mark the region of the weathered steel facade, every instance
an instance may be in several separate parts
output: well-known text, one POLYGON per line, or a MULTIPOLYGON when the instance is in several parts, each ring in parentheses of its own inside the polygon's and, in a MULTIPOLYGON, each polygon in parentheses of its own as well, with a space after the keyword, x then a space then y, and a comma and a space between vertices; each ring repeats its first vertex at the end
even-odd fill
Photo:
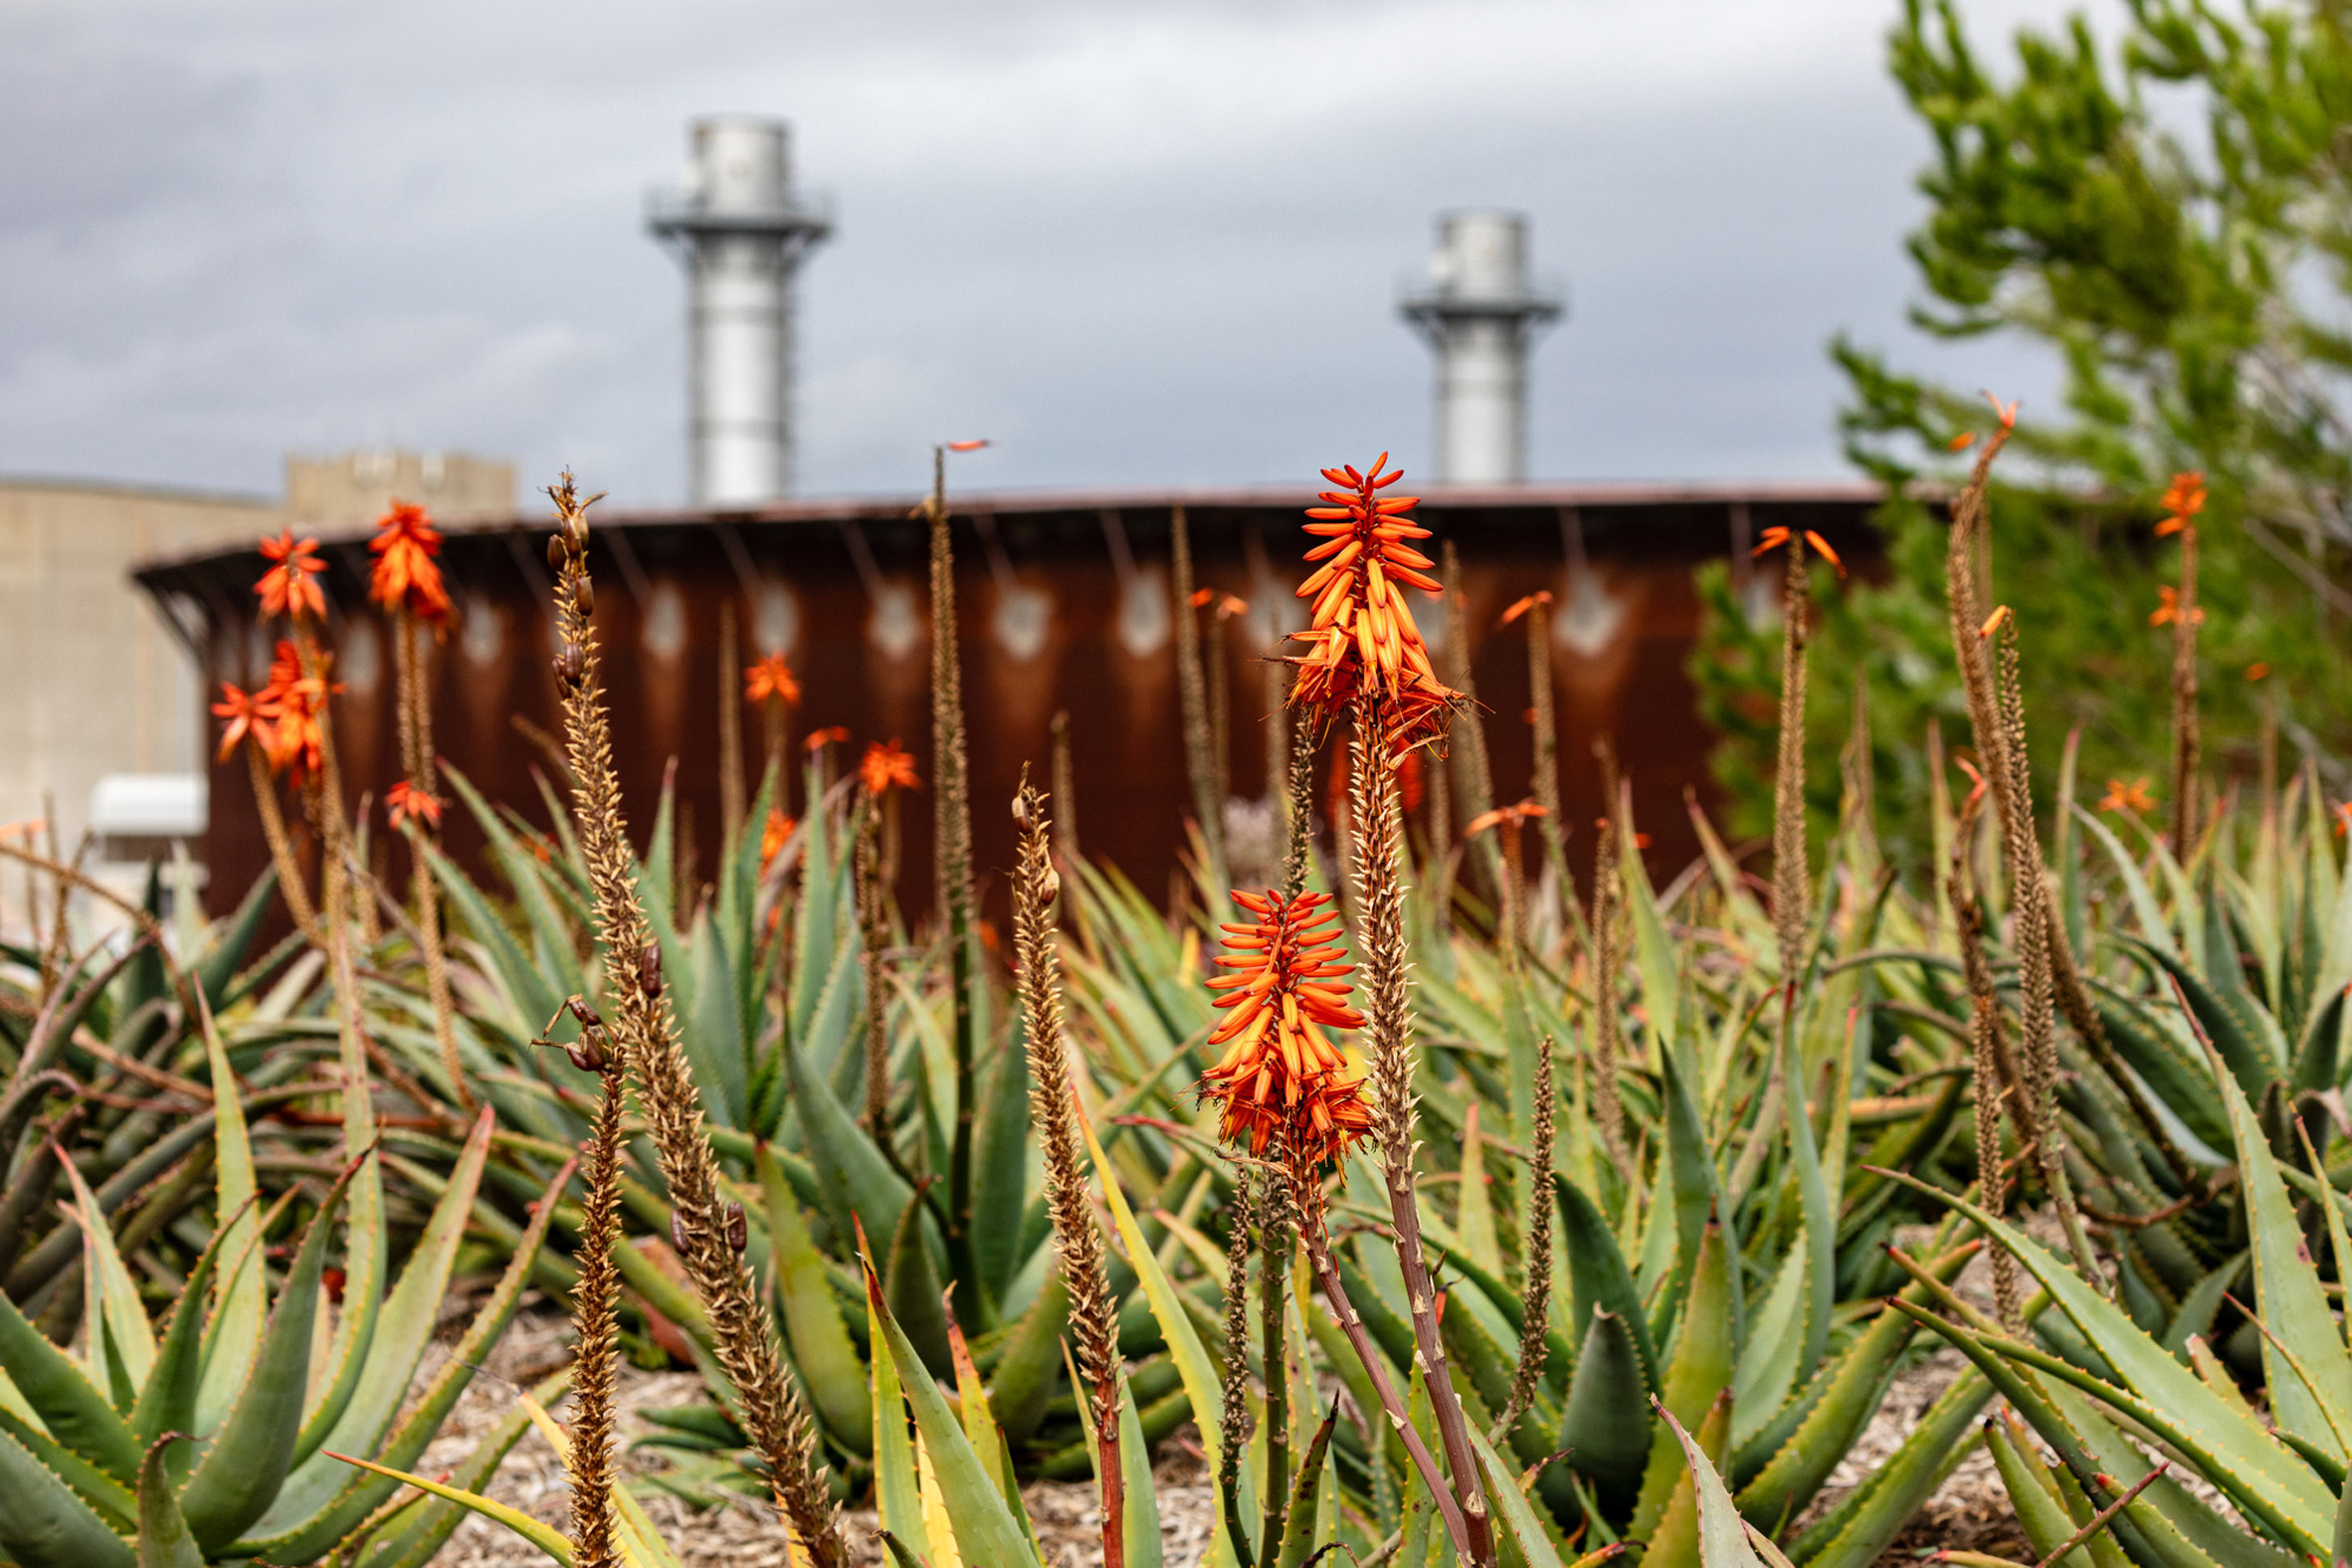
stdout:
MULTIPOLYGON (((1300 489, 950 497, 980 873, 999 884, 1013 853, 1007 802, 1025 763, 1046 775, 1055 713, 1069 712, 1081 846, 1157 894, 1177 870, 1191 801, 1183 751, 1171 570, 1171 514, 1185 508, 1197 582, 1249 603, 1222 631, 1232 795, 1265 795, 1270 667, 1279 631, 1299 624, 1300 489)), ((840 767, 870 740, 901 739, 931 780, 926 537, 907 500, 788 502, 748 512, 597 512, 590 555, 619 764, 633 828, 643 841, 672 760, 700 868, 711 867, 718 832, 720 704, 742 702, 740 665, 781 650, 804 686, 786 749, 819 727, 842 725, 854 736, 840 767), (721 656, 722 606, 739 629, 734 659, 721 656)), ((1527 794, 1532 752, 1525 633, 1495 623, 1522 594, 1549 589, 1562 775, 1570 826, 1589 825, 1601 807, 1592 740, 1613 739, 1659 868, 1679 868, 1696 850, 1681 799, 1686 786, 1710 797, 1706 732, 1685 670, 1700 614, 1691 571, 1710 557, 1745 561, 1747 543, 1772 524, 1818 529, 1865 573, 1876 563, 1867 487, 1820 486, 1532 487, 1431 493, 1420 517, 1461 551, 1465 608, 1498 801, 1527 794)), ((437 750, 491 798, 543 822, 538 782, 555 771, 543 738, 556 724, 542 517, 451 530, 443 558, 459 618, 432 660, 437 750)), ((333 714, 347 792, 377 798, 398 775, 393 664, 387 629, 364 602, 364 536, 323 545, 341 693, 333 714)), ((135 575, 189 642, 210 690, 263 678, 271 641, 252 619, 258 556, 239 550, 152 564, 135 575)), ((214 765, 207 855, 214 903, 233 901, 269 860, 242 762, 214 765)), ((911 911, 930 901, 928 793, 904 810, 901 897, 911 911)), ((747 772, 757 773, 765 746, 760 713, 741 708, 747 772)), ((482 839, 461 809, 450 817, 451 845, 471 856, 482 839)), ((1443 643, 1448 617, 1433 603, 1420 616, 1434 646, 1443 643)))

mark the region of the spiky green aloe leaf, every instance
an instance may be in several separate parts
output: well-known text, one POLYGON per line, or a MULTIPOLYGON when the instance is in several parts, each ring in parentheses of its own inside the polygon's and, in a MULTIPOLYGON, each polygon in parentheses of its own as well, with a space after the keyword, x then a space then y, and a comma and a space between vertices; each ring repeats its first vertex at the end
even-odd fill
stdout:
POLYGON ((1654 1401, 1652 1406, 1683 1456, 1695 1489, 1700 1568, 1793 1568, 1786 1556, 1745 1524, 1715 1469, 1695 1440, 1664 1405, 1654 1401))
MULTIPOLYGON (((506 1269, 442 1369, 381 1444, 373 1458, 395 1468, 413 1465, 423 1454, 515 1311, 555 1213, 556 1203, 575 1166, 566 1163, 533 1209, 530 1224, 517 1235, 506 1269)), ((396 1484, 375 1474, 352 1475, 330 1501, 299 1522, 274 1535, 237 1541, 235 1551, 263 1561, 309 1562, 332 1548, 390 1496, 396 1484)))
MULTIPOLYGON (((1753 1478, 1741 1487, 1737 1497, 1743 1514, 1770 1532, 1805 1509, 1875 1412, 1915 1330, 1913 1320, 1898 1311, 1881 1310, 1845 1349, 1825 1375, 1827 1385, 1753 1478)), ((1947 1251, 1927 1266, 1933 1277, 1946 1280, 1956 1275, 1976 1250, 1975 1246, 1947 1251)), ((1899 1297, 1917 1304, 1926 1299, 1924 1287, 1914 1282, 1899 1297)))
POLYGON ((313 1217, 289 1270, 246 1384, 194 1468, 180 1495, 181 1508, 198 1544, 210 1552, 227 1545, 265 1514, 292 1467, 300 1426, 325 1248, 334 1218, 358 1169, 356 1162, 341 1173, 313 1217))
POLYGON ((347 1467, 316 1452, 322 1446, 345 1452, 372 1453, 405 1400, 417 1368, 432 1340, 439 1309, 468 1227, 496 1124, 487 1107, 478 1116, 445 1187, 379 1314, 379 1330, 369 1339, 351 1394, 328 1427, 314 1413, 304 1425, 310 1451, 301 1457, 265 1516, 251 1529, 265 1539, 295 1527, 321 1509, 353 1479, 347 1467))
MULTIPOLYGON (((1154 1317, 1163 1332, 1194 1412, 1211 1412, 1221 1408, 1222 1383, 1177 1292, 1139 1227, 1088 1118, 1080 1110, 1077 1117, 1129 1263, 1139 1276, 1154 1317)), ((1217 1422, 1202 1420, 1199 1433, 1210 1473, 1218 1473, 1221 1450, 1217 1422)), ((1229 1550, 1223 1520, 1212 1532, 1207 1562, 1220 1564, 1229 1550)), ((1241 1488, 1245 1515, 1257 1505, 1246 1468, 1241 1488)))
POLYGON ((869 1306, 882 1334, 876 1352, 888 1357, 910 1408, 944 1499, 960 1554, 972 1563, 1038 1565, 1037 1554, 969 1441, 960 1422, 883 1301, 882 1283, 869 1257, 865 1259, 869 1306))
POLYGON ((1562 1238, 1570 1269, 1571 1310, 1565 1327, 1571 1342, 1581 1341, 1597 1307, 1605 1307, 1625 1320, 1632 1334, 1646 1386, 1657 1386, 1657 1356, 1649 1336, 1646 1313, 1612 1229, 1597 1205, 1566 1175, 1556 1174, 1554 1180, 1562 1217, 1562 1238))
MULTIPOLYGON (((1730 1383, 1734 1368, 1728 1272, 1735 1266, 1720 1228, 1711 1222, 1703 1232, 1684 1318, 1658 1394, 1666 1408, 1687 1424, 1697 1425, 1730 1383)), ((1646 1539, 1660 1521, 1682 1468, 1673 1437, 1664 1429, 1654 1429, 1650 1455, 1630 1533, 1646 1539)))
POLYGON ((84 1499, 5 1431, 0 1433, 0 1550, 22 1568, 138 1568, 131 1545, 107 1526, 84 1499))
POLYGON ((136 1547, 138 1568, 205 1568, 205 1560, 192 1535, 174 1494, 175 1477, 165 1459, 165 1450, 183 1440, 178 1434, 166 1434, 151 1445, 143 1458, 137 1493, 138 1529, 136 1547))
POLYGON ((2274 1441, 2252 1415, 2229 1404, 2047 1249, 1974 1205, 1904 1177, 1906 1183, 1951 1205, 2019 1259, 2136 1397, 2135 1419, 2152 1413, 2175 1440, 2198 1453, 2210 1478, 2253 1507, 2268 1506, 2282 1529, 2320 1552, 2332 1532, 2336 1500, 2305 1463, 2274 1441))
POLYGON ((263 1228, 251 1143, 238 1084, 210 1007, 200 995, 199 1020, 215 1102, 215 1184, 217 1213, 230 1216, 222 1257, 225 1267, 214 1278, 214 1313, 203 1334, 200 1380, 192 1434, 207 1437, 217 1426, 247 1374, 260 1339, 267 1311, 266 1271, 259 1244, 263 1228))
POLYGON ((1576 1470, 1611 1487, 1631 1488, 1638 1482, 1651 1451, 1648 1424, 1626 1418, 1626 1411, 1639 1409, 1650 1393, 1627 1319, 1605 1307, 1595 1310, 1574 1370, 1559 1429, 1558 1446, 1576 1470))
POLYGON ((1561 1559, 1552 1538, 1520 1485, 1518 1473, 1498 1455, 1483 1432, 1474 1423, 1469 1428, 1471 1445, 1485 1483, 1485 1492, 1493 1507, 1494 1518, 1500 1532, 1516 1546, 1528 1568, 1561 1568, 1561 1559))
POLYGON ((334 1459, 410 1486, 490 1518, 548 1554, 561 1568, 574 1568, 575 1559, 571 1546, 559 1531, 530 1515, 480 1493, 356 1457, 334 1454, 334 1459))
POLYGON ((62 1444, 93 1463, 126 1486, 134 1484, 142 1453, 126 1421, 73 1360, 28 1322, 13 1302, 0 1292, 0 1367, 52 1435, 62 1444))
POLYGON ((2240 989, 2233 991, 2217 986, 2191 968, 2185 960, 2150 943, 2133 940, 2132 945, 2182 989, 2188 1000, 2191 1015, 2207 1036, 2241 1088, 2251 1095, 2260 1095, 2270 1082, 2285 1076, 2284 1048, 2273 1050, 2261 1025, 2271 1021, 2240 989))
POLYGON ((772 1242, 776 1286, 795 1365, 828 1432, 855 1453, 872 1454, 874 1415, 868 1384, 821 1258, 810 1239, 800 1205, 772 1152, 762 1143, 753 1156, 772 1242))
MULTIPOLYGON (((460 1503, 440 1497, 427 1497, 395 1518, 384 1520, 356 1549, 352 1568, 423 1568, 435 1557, 471 1510, 460 1503)), ((531 1424, 530 1411, 519 1402, 486 1433, 470 1454, 449 1476, 449 1484, 462 1491, 481 1492, 531 1424)), ((531 1389, 531 1397, 543 1407, 560 1399, 571 1383, 573 1372, 567 1367, 531 1389)))
POLYGON ((2271 1334, 2263 1339, 2265 1385, 2277 1422, 2295 1436, 2346 1459, 2335 1432, 2352 1426, 2352 1367, 2303 1241, 2300 1224, 2258 1120, 2235 1080, 2216 1072, 2233 1130, 2251 1231, 2256 1309, 2271 1334), (2311 1387, 2285 1365, 2290 1354, 2299 1364, 2311 1387))
POLYGON ((813 1068, 798 1042, 786 1041, 784 1049, 792 1101, 823 1196, 823 1210, 837 1236, 848 1237, 856 1220, 873 1239, 892 1237, 913 1193, 866 1132, 851 1117, 829 1084, 813 1068))

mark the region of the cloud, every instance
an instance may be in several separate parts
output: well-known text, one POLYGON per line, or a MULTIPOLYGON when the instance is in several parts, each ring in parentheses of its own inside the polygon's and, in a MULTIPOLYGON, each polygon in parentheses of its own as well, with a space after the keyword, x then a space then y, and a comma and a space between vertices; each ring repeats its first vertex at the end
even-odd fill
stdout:
MULTIPOLYGON (((683 281, 640 226, 644 191, 675 174, 690 114, 736 108, 790 117, 800 178, 838 198, 840 231, 808 264, 801 296, 801 484, 810 491, 910 488, 929 440, 976 430, 999 436, 987 484, 1234 482, 1291 475, 1364 445, 1427 461, 1429 362, 1393 309, 1442 207, 1500 202, 1531 214, 1537 267, 1566 278, 1572 313, 1536 350, 1530 460, 1539 475, 1837 475, 1831 333, 1900 341, 1911 175, 1925 148, 1882 77, 1879 0, 1659 0, 1637 8, 1595 0, 1176 0, 1130 8, 1046 0, 1001 4, 422 3, 367 9, 235 0, 196 10, 143 0, 93 9, 51 0, 0 18, 0 468, 270 490, 283 452, 394 440, 514 456, 527 479, 571 462, 626 502, 684 495, 683 281)), ((2014 351, 1987 364, 2009 378, 2044 373, 2014 351)))

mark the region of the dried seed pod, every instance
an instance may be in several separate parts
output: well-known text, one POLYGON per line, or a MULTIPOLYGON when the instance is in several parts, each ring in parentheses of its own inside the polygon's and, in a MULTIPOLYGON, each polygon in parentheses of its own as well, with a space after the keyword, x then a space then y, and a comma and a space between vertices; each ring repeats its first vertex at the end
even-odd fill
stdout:
POLYGON ((1050 903, 1059 896, 1061 888, 1061 881, 1058 871, 1050 867, 1046 871, 1043 885, 1043 891, 1046 902, 1050 903))
POLYGON ((683 1214, 674 1210, 671 1221, 670 1232, 674 1250, 682 1256, 688 1250, 683 1214))
POLYGON ((574 512, 563 518, 563 533, 573 553, 584 553, 587 539, 587 522, 584 513, 574 512))
POLYGON ((584 676, 585 655, 579 644, 566 642, 553 662, 555 672, 560 682, 567 686, 577 686, 584 676))
POLYGON ((609 1062, 600 1031, 588 1030, 576 1041, 566 1046, 566 1054, 575 1066, 585 1072, 603 1074, 609 1062))
POLYGON ((658 941, 648 941, 640 953, 639 974, 641 987, 650 1001, 660 997, 663 987, 662 953, 658 941))
POLYGON ((574 602, 578 612, 583 617, 593 616, 594 599, 591 581, 583 574, 576 580, 574 588, 574 602))
POLYGON ((564 535, 559 531, 549 535, 546 548, 546 558, 550 570, 560 572, 566 564, 568 553, 564 535))
POLYGON ((725 1210, 725 1234, 730 1249, 739 1256, 746 1250, 748 1239, 747 1217, 743 1204, 730 1201, 725 1210))
POLYGON ((565 1006, 584 1027, 591 1028, 601 1025, 603 1021, 597 1011, 583 999, 575 996, 567 999, 565 1006))
POLYGON ((1028 795, 1024 792, 1016 795, 1012 803, 1012 814, 1014 822, 1019 830, 1026 833, 1034 830, 1035 818, 1031 808, 1028 795))

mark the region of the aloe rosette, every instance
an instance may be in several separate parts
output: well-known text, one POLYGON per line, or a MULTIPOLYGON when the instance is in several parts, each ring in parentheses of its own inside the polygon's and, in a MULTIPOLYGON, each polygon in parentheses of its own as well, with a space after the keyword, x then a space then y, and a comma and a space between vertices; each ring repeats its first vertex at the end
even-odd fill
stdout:
MULTIPOLYGON (((71 1166, 87 1289, 80 1355, 57 1347, 0 1296, 0 1555, 22 1568, 191 1568, 218 1562, 313 1563, 346 1542, 377 1568, 424 1562, 457 1523, 458 1509, 410 1504, 384 1511, 399 1482, 352 1469, 345 1453, 405 1466, 422 1454, 513 1314, 567 1170, 539 1206, 509 1266, 446 1363, 409 1403, 462 1243, 494 1130, 489 1112, 476 1121, 440 1202, 388 1290, 378 1157, 365 1092, 346 1096, 345 1131, 359 1148, 306 1221, 271 1301, 267 1239, 293 1206, 293 1194, 260 1214, 246 1120, 235 1091, 216 1096, 218 1225, 156 1335, 101 1208, 71 1166), (342 1299, 331 1323, 323 1306, 329 1246, 341 1231, 342 1299)), ((521 1433, 514 1425, 492 1432, 469 1466, 485 1474, 521 1433)), ((213 1082, 230 1091, 235 1083, 217 1034, 205 1031, 213 1082)), ((366 1085, 363 1067, 345 1080, 366 1085)))

